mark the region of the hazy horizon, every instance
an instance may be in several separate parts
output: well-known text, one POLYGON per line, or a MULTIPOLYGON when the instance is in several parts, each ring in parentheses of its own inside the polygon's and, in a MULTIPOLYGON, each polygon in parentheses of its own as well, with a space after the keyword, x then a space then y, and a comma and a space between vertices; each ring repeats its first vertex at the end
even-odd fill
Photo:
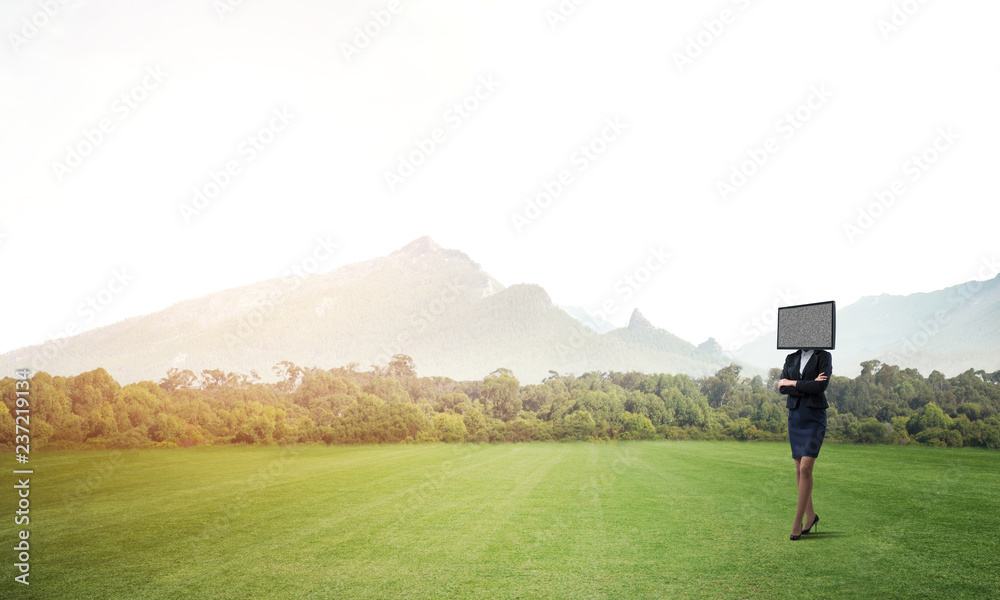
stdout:
MULTIPOLYGON (((553 299, 553 304, 561 309, 574 308, 582 308, 595 318, 595 322, 605 321, 617 328, 626 328, 635 309, 648 318, 646 309, 641 305, 636 305, 626 313, 622 311, 615 311, 620 318, 603 318, 601 310, 591 311, 577 304, 567 303, 561 303, 553 299)), ((215 293, 228 291, 260 283, 267 280, 249 282, 224 289, 215 290, 201 296, 180 299, 165 307, 140 315, 131 315, 114 322, 100 324, 94 329, 116 324, 134 317, 139 317, 165 310, 187 301, 196 300, 215 293)), ((776 317, 776 310, 773 315, 769 311, 749 322, 748 326, 756 330, 759 326, 760 334, 747 340, 753 341, 767 334, 776 334, 776 320, 770 320, 776 317)), ((350 265, 340 265, 324 271, 307 272, 297 268, 298 274, 303 274, 307 277, 322 276, 338 269, 350 265)), ((695 346, 713 338, 722 343, 718 336, 711 335, 699 340, 685 338, 673 331, 669 331, 695 346)), ((399 251, 408 245, 423 239, 430 239, 434 244, 438 243, 430 236, 420 236, 401 245, 390 253, 399 251)), ((928 289, 911 291, 903 294, 887 294, 889 295, 906 296, 912 294, 928 293, 938 291, 946 288, 938 288, 933 290, 928 289)), ((0 354, 36 344, 27 344, 13 348, 0 348, 0 354)), ((573 318, 586 325, 587 321, 579 315, 568 312, 573 318)), ((352 264, 362 263, 382 257, 377 255, 372 257, 364 258, 352 264)), ((531 282, 499 282, 506 287, 531 282)), ((837 310, 839 312, 854 303, 844 304, 838 301, 837 310)), ((289 273, 272 279, 280 279, 284 277, 296 277, 296 273, 289 273)), ((93 310, 92 305, 84 304, 84 312, 89 313, 93 310)), ((438 244, 444 250, 456 250, 468 255, 459 248, 447 248, 438 244)), ((652 324, 658 328, 667 329, 653 320, 652 324)), ((867 295, 863 297, 877 297, 888 293, 867 295)), ((468 256, 471 261, 479 263, 474 256, 468 256)), ((786 351, 776 349, 777 353, 784 354, 786 351)), ((723 350, 728 353, 731 349, 724 346, 723 350)), ((969 280, 972 281, 987 281, 993 277, 981 280, 969 280)), ((780 305, 785 306, 794 302, 787 302, 780 305)), ((984 262, 985 267, 994 263, 984 262)), ((43 343, 51 340, 42 340, 37 343, 43 343)), ((804 303, 797 301, 793 303, 804 303)), ((484 268, 488 274, 490 272, 484 268)))
POLYGON ((44 342, 72 326, 81 332, 158 311, 179 302, 277 277, 319 251, 316 273, 385 255, 424 235, 466 254, 503 285, 538 283, 557 304, 597 311, 611 299, 616 308, 604 319, 623 327, 635 307, 657 326, 697 345, 712 336, 727 349, 748 342, 747 326, 782 305, 833 299, 841 309, 866 296, 927 292, 997 275, 996 204, 991 196, 1000 92, 992 31, 1000 6, 923 4, 906 13, 894 2, 825 5, 739 0, 684 5, 535 2, 287 2, 280 5, 206 0, 123 2, 17 0, 0 10, 0 78, 12 92, 0 97, 7 119, 0 140, 0 261, 18 276, 5 298, 0 353, 44 342))

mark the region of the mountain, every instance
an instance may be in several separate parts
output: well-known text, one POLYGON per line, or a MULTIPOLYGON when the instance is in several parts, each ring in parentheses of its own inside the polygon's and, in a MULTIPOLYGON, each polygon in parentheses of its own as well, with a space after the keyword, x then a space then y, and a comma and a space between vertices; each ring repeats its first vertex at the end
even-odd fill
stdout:
POLYGON ((161 311, 79 334, 57 347, 53 343, 19 349, 0 356, 4 364, 25 365, 57 375, 69 375, 103 367, 120 382, 161 379, 171 367, 194 370, 215 369, 245 373, 254 370, 267 380, 273 364, 287 360, 301 366, 337 367, 356 362, 362 370, 373 364, 385 364, 394 353, 410 354, 420 375, 440 375, 460 379, 480 379, 498 367, 510 368, 523 382, 540 381, 550 370, 577 374, 593 370, 634 370, 705 375, 727 363, 721 353, 711 347, 699 348, 653 325, 636 311, 627 327, 599 334, 554 305, 545 290, 536 285, 501 285, 463 252, 445 249, 424 236, 387 256, 348 265, 324 274, 270 280, 182 302, 161 311))
POLYGON ((614 325, 607 321, 591 314, 583 308, 578 306, 560 306, 558 307, 582 324, 599 333, 607 333, 617 328, 614 325))
MULTIPOLYGON (((853 377, 860 373, 862 361, 874 359, 887 363, 916 369, 925 376, 935 369, 950 377, 972 368, 990 371, 1000 369, 1000 274, 990 280, 969 282, 930 292, 896 295, 867 296, 837 311, 837 333, 836 348, 833 352, 835 374, 853 377)), ((783 357, 788 351, 776 351, 776 335, 772 330, 743 347, 736 357, 752 370, 781 366, 783 357)))

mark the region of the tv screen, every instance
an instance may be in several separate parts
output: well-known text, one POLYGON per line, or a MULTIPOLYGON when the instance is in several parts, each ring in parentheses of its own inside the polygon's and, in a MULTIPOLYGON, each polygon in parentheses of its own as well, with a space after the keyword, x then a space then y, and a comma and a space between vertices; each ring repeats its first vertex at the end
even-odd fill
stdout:
POLYGON ((777 349, 835 349, 836 315, 835 301, 822 302, 782 307, 778 307, 777 332, 777 349))

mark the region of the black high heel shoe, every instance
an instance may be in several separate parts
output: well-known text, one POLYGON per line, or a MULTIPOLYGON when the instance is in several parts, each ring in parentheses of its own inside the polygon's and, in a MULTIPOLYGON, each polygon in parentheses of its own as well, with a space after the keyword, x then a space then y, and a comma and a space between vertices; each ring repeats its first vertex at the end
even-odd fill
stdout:
MULTIPOLYGON (((812 523, 809 527, 802 530, 802 534, 808 534, 813 528, 813 527, 817 525, 819 519, 818 514, 814 514, 814 519, 812 523)), ((817 531, 818 533, 818 529, 817 527, 817 531)))
POLYGON ((790 540, 794 541, 797 540, 801 539, 802 535, 800 534, 798 535, 790 535, 790 540))

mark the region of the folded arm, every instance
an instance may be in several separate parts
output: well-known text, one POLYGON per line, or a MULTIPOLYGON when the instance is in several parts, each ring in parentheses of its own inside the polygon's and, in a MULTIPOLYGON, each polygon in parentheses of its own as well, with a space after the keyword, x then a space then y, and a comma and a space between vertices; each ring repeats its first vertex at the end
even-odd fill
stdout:
POLYGON ((819 375, 816 379, 811 381, 805 380, 801 380, 797 382, 796 389, 803 394, 816 395, 823 393, 827 387, 829 378, 832 374, 832 359, 828 353, 820 356, 819 375))
POLYGON ((789 365, 786 363, 783 367, 780 381, 778 382, 779 388, 778 386, 779 393, 795 397, 803 395, 797 391, 796 385, 796 381, 789 379, 789 365))
POLYGON ((793 380, 787 378, 788 365, 784 367, 782 373, 782 378, 779 382, 779 392, 785 394, 792 396, 817 395, 824 392, 828 384, 829 377, 832 373, 832 361, 828 354, 820 358, 819 373, 815 380, 793 380))

